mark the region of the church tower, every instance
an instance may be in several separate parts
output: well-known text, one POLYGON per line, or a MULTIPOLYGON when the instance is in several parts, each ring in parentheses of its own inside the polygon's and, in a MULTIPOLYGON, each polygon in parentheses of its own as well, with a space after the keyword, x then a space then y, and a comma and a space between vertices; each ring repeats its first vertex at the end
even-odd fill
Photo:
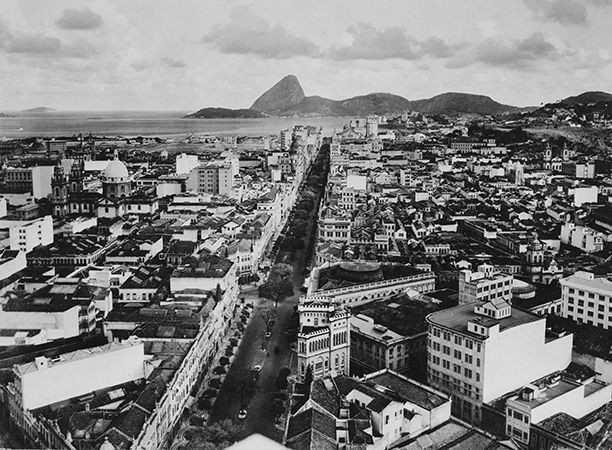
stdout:
POLYGON ((68 215, 68 208, 69 204, 68 199, 69 191, 67 178, 61 165, 61 161, 59 158, 54 168, 54 172, 52 180, 52 199, 53 215, 57 217, 64 217, 68 215))
POLYGON ((552 151, 552 149, 549 142, 548 142, 546 146, 545 154, 544 159, 544 169, 549 170, 551 169, 552 151))
POLYGON ((84 168, 84 162, 80 154, 73 162, 70 173, 69 180, 69 190, 71 194, 75 193, 82 192, 83 188, 83 182, 84 174, 83 176, 84 168))

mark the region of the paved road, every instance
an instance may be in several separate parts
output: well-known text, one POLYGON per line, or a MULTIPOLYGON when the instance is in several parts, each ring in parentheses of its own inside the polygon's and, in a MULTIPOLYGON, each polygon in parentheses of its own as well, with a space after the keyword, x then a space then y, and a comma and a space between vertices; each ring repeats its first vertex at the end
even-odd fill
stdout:
POLYGON ((296 364, 295 357, 290 356, 292 352, 286 334, 280 330, 287 330, 293 311, 293 307, 297 302, 297 295, 279 304, 272 335, 269 339, 263 338, 266 351, 261 351, 263 333, 265 332, 265 324, 263 320, 257 317, 259 311, 274 307, 272 303, 262 299, 255 307, 254 314, 256 315, 247 327, 239 349, 211 413, 210 422, 218 421, 226 418, 237 419, 240 407, 239 402, 228 387, 246 370, 263 361, 256 392, 248 407, 248 415, 244 422, 244 428, 247 435, 254 433, 260 433, 272 438, 279 439, 281 432, 274 427, 270 407, 273 395, 277 390, 275 385, 278 372, 283 367, 296 364), (274 348, 277 344, 281 350, 275 355, 274 348))

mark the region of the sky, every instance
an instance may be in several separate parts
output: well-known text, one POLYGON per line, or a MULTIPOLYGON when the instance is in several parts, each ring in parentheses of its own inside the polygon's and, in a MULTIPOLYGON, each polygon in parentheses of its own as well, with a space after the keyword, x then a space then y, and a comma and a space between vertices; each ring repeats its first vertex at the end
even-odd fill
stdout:
POLYGON ((1 0, 0 5, 0 110, 19 110, 43 105, 61 110, 171 110, 192 111, 206 106, 247 107, 261 94, 288 73, 297 76, 306 94, 338 99, 375 92, 391 92, 413 100, 451 91, 489 95, 498 102, 526 107, 554 101, 589 90, 612 91, 612 0, 337 0, 218 0, 1 0))

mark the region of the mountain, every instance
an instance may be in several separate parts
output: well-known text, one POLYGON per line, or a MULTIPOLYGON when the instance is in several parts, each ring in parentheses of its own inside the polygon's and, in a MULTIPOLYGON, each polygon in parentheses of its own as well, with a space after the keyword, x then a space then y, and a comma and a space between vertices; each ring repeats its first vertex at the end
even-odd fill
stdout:
POLYGON ((397 113, 409 110, 425 113, 436 114, 452 114, 463 113, 486 114, 495 114, 518 111, 520 108, 499 103, 486 96, 460 93, 446 93, 427 99, 412 101, 400 96, 388 93, 373 93, 354 97, 342 100, 333 100, 317 96, 306 96, 297 78, 293 75, 288 75, 282 79, 255 101, 250 108, 275 116, 362 116, 370 114, 384 114, 397 113))
POLYGON ((438 95, 431 98, 412 101, 398 95, 377 92, 341 100, 334 100, 318 96, 305 96, 303 89, 295 75, 287 75, 254 101, 250 109, 236 110, 229 110, 222 108, 206 108, 185 117, 210 118, 266 117, 268 116, 285 117, 364 116, 370 114, 376 114, 381 115, 399 113, 409 110, 431 114, 497 114, 521 111, 526 109, 499 103, 487 96, 463 93, 450 92, 438 95), (249 114, 259 112, 260 116, 249 114))
POLYGON ((267 116, 260 112, 252 109, 231 109, 215 107, 208 107, 199 110, 194 113, 187 115, 183 118, 209 119, 216 118, 230 118, 234 119, 239 118, 263 118, 267 116))
POLYGON ((612 101, 612 94, 600 91, 589 91, 576 96, 569 97, 562 100, 558 103, 571 106, 579 104, 583 104, 586 105, 592 103, 607 102, 612 101))
POLYGON ((447 114, 460 113, 489 114, 494 115, 509 112, 514 112, 520 110, 520 108, 508 105, 500 104, 487 96, 481 95, 451 92, 437 95, 429 99, 418 100, 409 102, 408 108, 418 112, 430 114, 447 114))
POLYGON ((47 107, 36 107, 27 109, 21 111, 22 113, 33 114, 49 113, 58 112, 55 109, 47 107))
POLYGON ((305 97, 304 92, 297 78, 293 75, 287 75, 258 98, 251 107, 251 109, 270 114, 273 114, 293 107, 300 103, 305 97))

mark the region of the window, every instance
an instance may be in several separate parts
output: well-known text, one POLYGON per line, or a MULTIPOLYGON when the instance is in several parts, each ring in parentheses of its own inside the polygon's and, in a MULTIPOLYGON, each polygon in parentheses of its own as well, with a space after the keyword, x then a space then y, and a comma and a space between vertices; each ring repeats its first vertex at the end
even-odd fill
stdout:
POLYGON ((457 350, 454 350, 454 356, 456 359, 460 359, 462 358, 462 354, 461 351, 457 350))
POLYGON ((473 358, 472 355, 466 354, 465 355, 465 362, 469 364, 471 364, 473 362, 473 358))

